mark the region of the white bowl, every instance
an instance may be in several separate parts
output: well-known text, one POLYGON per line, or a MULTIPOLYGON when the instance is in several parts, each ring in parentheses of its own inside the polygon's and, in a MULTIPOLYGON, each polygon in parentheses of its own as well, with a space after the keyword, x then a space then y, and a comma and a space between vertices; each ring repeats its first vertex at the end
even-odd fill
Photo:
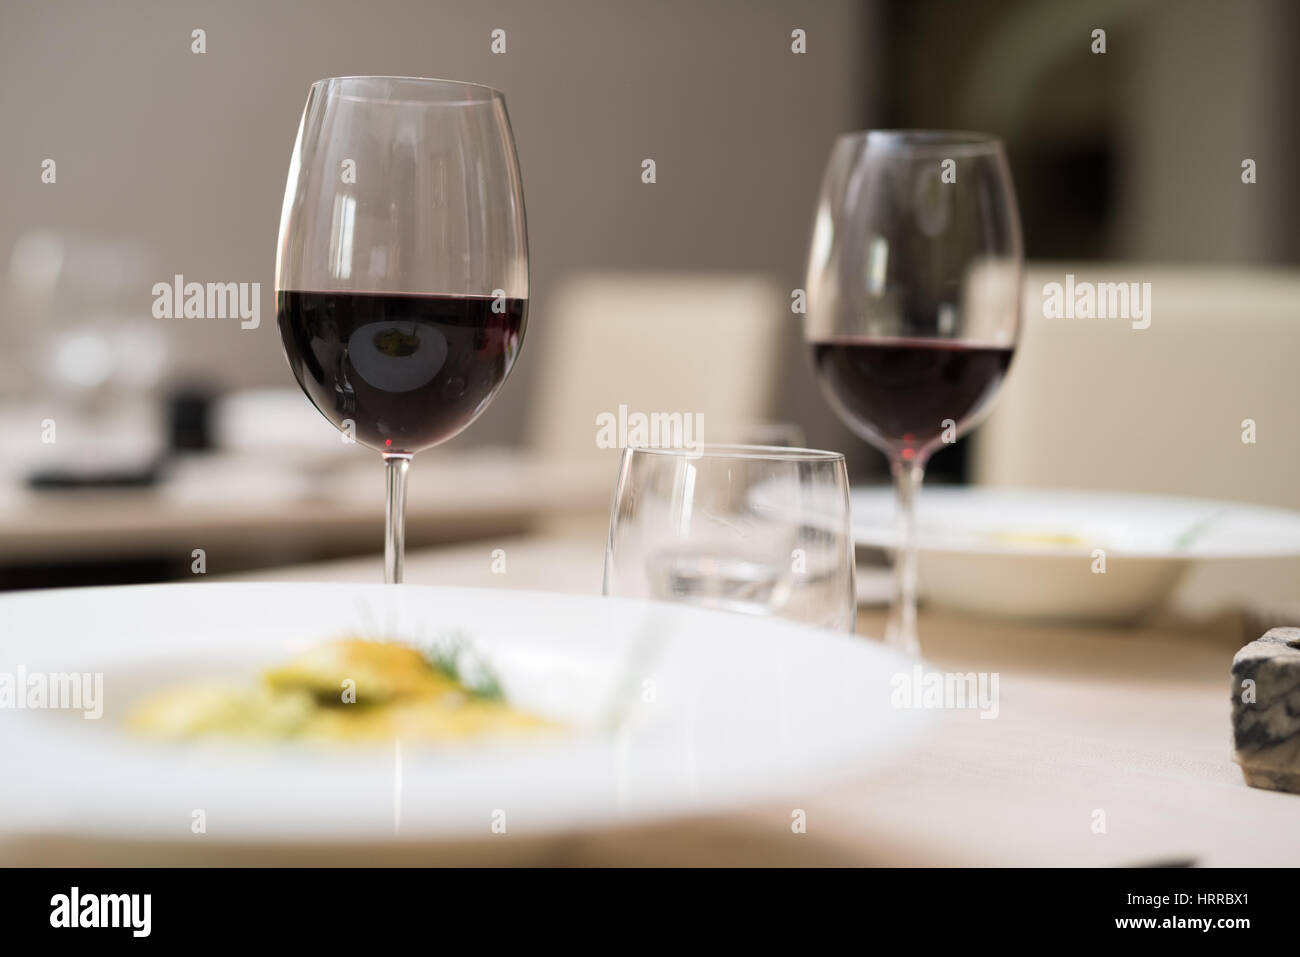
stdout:
POLYGON ((912 746, 935 719, 929 712, 892 707, 893 678, 918 664, 879 643, 783 621, 650 602, 481 588, 328 584, 205 583, 50 591, 0 596, 0 673, 101 675, 102 715, 90 720, 69 710, 11 710, 0 723, 0 752, 15 772, 0 789, 0 862, 47 841, 120 840, 203 856, 224 846, 312 846, 492 841, 494 819, 507 820, 510 835, 544 835, 695 814, 807 791, 843 776, 860 774, 912 746), (351 633, 415 641, 457 630, 496 671, 511 703, 566 724, 567 731, 545 739, 446 748, 406 746, 334 750, 284 744, 156 743, 129 735, 122 717, 143 693, 221 674, 253 683, 260 669, 313 642, 351 633), (190 831, 195 808, 212 824, 200 840, 190 831))
MULTIPOLYGON (((1186 570, 1198 559, 1261 559, 1300 556, 1300 512, 1220 501, 1128 494, 1075 491, 956 487, 924 488, 917 499, 918 567, 920 597, 935 604, 982 613, 1038 618, 1120 622, 1133 620, 1163 603, 1186 570)), ((857 544, 892 549, 897 539, 895 503, 891 487, 855 489, 852 496, 855 540, 857 544)))

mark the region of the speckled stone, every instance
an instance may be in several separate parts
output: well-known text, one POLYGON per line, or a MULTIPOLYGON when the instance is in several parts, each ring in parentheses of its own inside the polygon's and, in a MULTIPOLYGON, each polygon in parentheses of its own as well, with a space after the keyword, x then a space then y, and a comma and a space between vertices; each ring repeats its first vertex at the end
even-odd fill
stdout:
POLYGON ((1242 768, 1246 784, 1255 787, 1300 793, 1300 627, 1273 628, 1261 638, 1241 648, 1234 657, 1232 669, 1232 713, 1234 733, 1234 759, 1242 768))

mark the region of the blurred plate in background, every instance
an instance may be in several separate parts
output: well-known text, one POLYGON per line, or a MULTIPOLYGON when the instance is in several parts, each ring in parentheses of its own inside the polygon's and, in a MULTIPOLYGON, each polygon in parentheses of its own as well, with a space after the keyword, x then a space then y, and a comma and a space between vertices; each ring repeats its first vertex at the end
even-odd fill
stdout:
MULTIPOLYGON (((924 600, 964 610, 1024 617, 1112 621, 1129 621, 1164 601, 1187 568, 1198 559, 1263 559, 1300 556, 1300 513, 1283 509, 1212 500, 1084 491, 958 487, 923 488, 917 500, 920 590, 924 600)), ((852 493, 854 533, 857 545, 892 548, 896 540, 894 491, 890 488, 859 488, 852 493)))

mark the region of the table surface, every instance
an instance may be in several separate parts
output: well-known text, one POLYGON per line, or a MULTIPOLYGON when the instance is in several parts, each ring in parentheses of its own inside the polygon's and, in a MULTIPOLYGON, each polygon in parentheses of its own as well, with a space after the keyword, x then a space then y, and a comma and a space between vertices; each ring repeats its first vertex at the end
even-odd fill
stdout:
MULTIPOLYGON (((172 461, 161 484, 147 488, 34 491, 23 486, 17 476, 5 475, 0 483, 0 560, 11 562, 170 553, 186 556, 198 546, 212 553, 224 549, 306 549, 340 543, 382 542, 384 472, 378 455, 355 447, 350 454, 316 459, 268 454, 208 453, 172 461)), ((486 448, 417 457, 408 477, 407 540, 450 541, 497 530, 518 533, 542 516, 606 508, 616 462, 566 462, 508 449, 486 448)))
MULTIPOLYGON (((1236 621, 1149 624, 1130 629, 975 619, 950 613, 923 612, 920 625, 924 656, 935 670, 998 672, 1001 709, 991 721, 972 711, 949 711, 925 743, 886 769, 780 805, 754 807, 699 819, 580 835, 538 845, 533 862, 558 864, 717 864, 1108 865, 1187 860, 1201 866, 1295 866, 1300 864, 1300 796, 1248 788, 1231 757, 1229 667, 1240 637, 1236 621), (807 833, 795 834, 790 824, 795 808, 805 812, 807 833)), ((603 526, 575 523, 562 531, 413 553, 407 559, 407 581, 424 584, 509 587, 587 593, 599 592, 603 557, 603 526), (506 572, 492 573, 495 549, 505 549, 506 572)), ((240 580, 374 581, 382 572, 378 557, 238 576, 240 580)), ((863 609, 858 634, 880 635, 883 610, 863 609)))

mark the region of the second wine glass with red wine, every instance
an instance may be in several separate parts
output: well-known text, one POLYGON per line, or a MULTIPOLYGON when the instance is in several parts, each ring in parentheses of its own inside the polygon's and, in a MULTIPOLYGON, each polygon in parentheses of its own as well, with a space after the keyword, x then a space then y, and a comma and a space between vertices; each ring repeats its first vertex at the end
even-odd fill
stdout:
POLYGON ((870 131, 843 135, 836 142, 825 173, 815 221, 808 270, 808 311, 804 329, 819 383, 838 415, 852 430, 888 456, 899 502, 899 536, 895 553, 895 589, 886 640, 905 651, 917 654, 914 503, 930 456, 971 429, 987 411, 1008 370, 1018 340, 1023 256, 1019 219, 1011 176, 1001 142, 985 134, 936 131, 870 131))
POLYGON ((472 83, 405 77, 349 77, 321 80, 311 86, 290 164, 281 222, 276 275, 277 315, 283 346, 294 376, 317 409, 349 438, 382 454, 387 467, 385 581, 396 584, 403 578, 405 478, 412 455, 456 436, 484 411, 513 367, 524 337, 528 297, 528 254, 521 179, 504 99, 496 90, 472 83))

